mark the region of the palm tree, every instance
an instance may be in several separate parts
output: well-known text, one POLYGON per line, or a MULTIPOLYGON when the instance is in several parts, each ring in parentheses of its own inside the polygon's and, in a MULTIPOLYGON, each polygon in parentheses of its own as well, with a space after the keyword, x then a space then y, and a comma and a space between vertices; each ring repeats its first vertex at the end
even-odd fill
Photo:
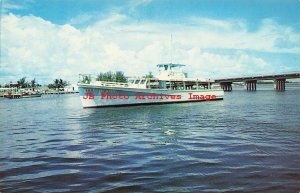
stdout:
POLYGON ((59 90, 59 79, 55 79, 54 82, 54 87, 59 90))
POLYGON ((154 76, 153 77, 152 72, 148 72, 150 73, 146 75, 145 78, 153 78, 154 76))
POLYGON ((36 83, 35 77, 32 81, 31 79, 31 85, 32 91, 35 91, 36 83))
POLYGON ((59 88, 63 88, 64 86, 64 81, 61 79, 59 79, 59 88))
POLYGON ((16 87, 21 88, 26 88, 26 87, 28 83, 26 83, 26 77, 22 77, 18 82, 17 80, 17 84, 18 86, 16 87))
POLYGON ((59 83, 60 87, 63 88, 68 85, 67 81, 65 81, 61 79, 60 78, 59 83))
POLYGON ((59 91, 61 87, 62 88, 63 88, 68 85, 67 82, 61 79, 55 79, 52 84, 49 84, 48 87, 50 88, 54 88, 59 91))

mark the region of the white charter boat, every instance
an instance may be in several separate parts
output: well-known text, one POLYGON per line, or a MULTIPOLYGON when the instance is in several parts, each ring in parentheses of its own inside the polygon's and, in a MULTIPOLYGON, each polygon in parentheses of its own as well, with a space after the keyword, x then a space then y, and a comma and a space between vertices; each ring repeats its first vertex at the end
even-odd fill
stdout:
POLYGON ((202 80, 187 78, 187 73, 184 73, 182 68, 186 65, 178 64, 171 64, 159 64, 157 65, 159 73, 157 78, 135 77, 128 78, 128 83, 109 82, 92 80, 91 75, 80 75, 80 80, 78 84, 79 93, 82 104, 84 108, 99 107, 113 107, 124 106, 139 105, 162 104, 189 102, 196 102, 218 100, 222 100, 224 95, 224 91, 220 89, 212 89, 210 84, 214 81, 206 80, 202 80))

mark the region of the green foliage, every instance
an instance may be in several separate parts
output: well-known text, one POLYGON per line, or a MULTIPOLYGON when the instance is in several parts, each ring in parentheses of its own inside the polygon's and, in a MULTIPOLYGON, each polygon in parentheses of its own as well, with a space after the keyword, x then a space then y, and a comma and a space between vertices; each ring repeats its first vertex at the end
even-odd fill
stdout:
POLYGON ((127 81, 127 80, 123 72, 121 71, 117 71, 115 74, 116 82, 123 82, 123 83, 127 81))
POLYGON ((17 81, 17 87, 20 88, 33 88, 37 86, 37 84, 35 78, 29 82, 27 80, 26 82, 26 77, 23 77, 17 81))
POLYGON ((65 81, 61 79, 55 79, 52 84, 50 84, 49 83, 48 88, 55 88, 56 89, 63 88, 68 85, 67 81, 65 81))
POLYGON ((31 86, 32 88, 36 87, 36 82, 35 77, 32 81, 31 79, 31 86))
POLYGON ((54 84, 48 84, 48 88, 53 89, 51 88, 55 88, 54 84))
POLYGON ((35 88, 40 86, 42 86, 37 83, 35 77, 34 79, 30 81, 26 81, 26 77, 24 77, 20 78, 16 83, 13 83, 11 80, 10 83, 7 83, 3 85, 0 85, 0 88, 4 88, 17 87, 18 89, 23 88, 35 88))
POLYGON ((82 81, 84 83, 90 83, 91 81, 91 76, 89 75, 84 75, 82 81))
POLYGON ((17 85, 19 85, 16 87, 21 88, 27 88, 28 87, 28 83, 26 81, 26 77, 22 77, 21 79, 17 81, 17 85))
POLYGON ((116 82, 126 82, 127 80, 123 72, 119 71, 118 71, 114 73, 110 71, 109 72, 101 73, 99 73, 96 79, 98 81, 116 82))
POLYGON ((153 78, 154 77, 152 73, 153 72, 149 72, 146 76, 143 77, 148 78, 153 78))

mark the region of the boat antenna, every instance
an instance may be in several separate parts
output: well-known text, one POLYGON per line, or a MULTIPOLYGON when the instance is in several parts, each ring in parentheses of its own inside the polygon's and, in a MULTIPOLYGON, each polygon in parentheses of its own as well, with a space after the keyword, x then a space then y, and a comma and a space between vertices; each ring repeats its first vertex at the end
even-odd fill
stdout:
POLYGON ((173 55, 173 48, 172 50, 173 46, 173 36, 171 32, 170 43, 170 51, 171 63, 172 65, 173 55))

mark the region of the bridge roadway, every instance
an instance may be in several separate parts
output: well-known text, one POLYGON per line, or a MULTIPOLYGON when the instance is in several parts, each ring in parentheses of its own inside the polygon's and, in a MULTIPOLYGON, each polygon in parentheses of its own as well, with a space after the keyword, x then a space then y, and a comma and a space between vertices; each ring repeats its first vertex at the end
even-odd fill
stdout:
POLYGON ((274 82, 274 90, 279 91, 285 91, 285 85, 286 79, 293 79, 300 78, 300 72, 293 72, 291 73, 276 74, 270 75, 260 75, 254 76, 238 77, 232 78, 216 79, 214 80, 215 82, 220 84, 222 89, 225 91, 232 91, 232 83, 235 82, 244 82, 245 84, 245 90, 250 91, 256 91, 256 85, 258 80, 273 80, 274 82))

